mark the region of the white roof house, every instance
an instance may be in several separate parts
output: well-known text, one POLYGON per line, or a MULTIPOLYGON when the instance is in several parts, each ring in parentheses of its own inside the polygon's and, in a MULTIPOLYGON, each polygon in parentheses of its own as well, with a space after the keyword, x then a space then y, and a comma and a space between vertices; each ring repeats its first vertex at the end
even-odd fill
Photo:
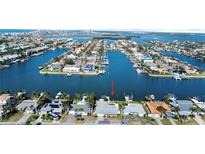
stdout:
POLYGON ((70 73, 74 72, 72 73, 76 72, 79 72, 80 68, 76 66, 72 65, 65 65, 64 69, 63 67, 63 72, 69 72, 67 73, 72 72, 70 73))
POLYGON ((70 54, 65 57, 68 59, 75 59, 77 57, 75 55, 71 54, 70 54))
POLYGON ((145 111, 142 104, 133 104, 132 103, 128 104, 126 107, 125 105, 124 114, 127 115, 132 114, 136 114, 140 116, 145 116, 143 115, 147 113, 145 111))
POLYGON ((10 100, 11 97, 13 97, 9 94, 3 94, 1 95, 0 96, 0 107, 2 105, 6 105, 10 100))
POLYGON ((63 108, 62 104, 60 100, 52 100, 52 102, 50 103, 45 104, 41 109, 40 112, 41 115, 46 114, 49 112, 52 112, 56 114, 62 114, 63 110, 63 108))
POLYGON ((82 100, 76 104, 72 104, 72 106, 71 104, 72 108, 69 112, 69 114, 74 114, 72 115, 76 114, 87 115, 91 110, 90 111, 90 106, 88 102, 87 101, 87 96, 83 96, 82 100))
POLYGON ((193 99, 190 100, 195 104, 197 105, 195 106, 198 106, 201 110, 205 110, 205 102, 198 101, 198 100, 193 98, 193 99))
POLYGON ((25 111, 29 113, 33 112, 33 110, 37 108, 38 104, 37 105, 37 100, 23 100, 25 101, 21 101, 23 102, 16 106, 17 111, 18 110, 27 110, 25 111))
POLYGON ((99 99, 101 100, 97 101, 96 109, 95 114, 98 116, 115 116, 120 113, 119 109, 119 105, 116 103, 110 101, 106 101, 103 99, 99 99))

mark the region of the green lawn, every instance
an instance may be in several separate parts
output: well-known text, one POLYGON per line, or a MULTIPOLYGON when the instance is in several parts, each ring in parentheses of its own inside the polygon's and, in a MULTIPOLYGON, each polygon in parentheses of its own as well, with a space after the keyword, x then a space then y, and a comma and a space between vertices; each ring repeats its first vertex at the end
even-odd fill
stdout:
POLYGON ((43 115, 42 118, 43 122, 52 122, 54 120, 47 114, 45 115, 43 115))
POLYGON ((144 119, 145 119, 152 125, 158 125, 158 124, 154 118, 148 117, 144 117, 144 119))
POLYGON ((193 119, 187 119, 189 120, 184 120, 183 119, 182 124, 180 120, 177 120, 175 121, 177 125, 200 125, 193 119))
POLYGON ((163 124, 164 125, 172 125, 172 124, 168 118, 165 118, 161 119, 161 121, 163 124))
POLYGON ((37 120, 39 116, 34 114, 33 115, 32 114, 26 122, 27 125, 28 123, 28 125, 37 120))
POLYGON ((15 113, 8 118, 8 121, 11 122, 16 122, 22 118, 23 114, 22 112, 17 112, 15 113))
POLYGON ((204 122, 205 120, 205 115, 201 116, 201 118, 204 122))

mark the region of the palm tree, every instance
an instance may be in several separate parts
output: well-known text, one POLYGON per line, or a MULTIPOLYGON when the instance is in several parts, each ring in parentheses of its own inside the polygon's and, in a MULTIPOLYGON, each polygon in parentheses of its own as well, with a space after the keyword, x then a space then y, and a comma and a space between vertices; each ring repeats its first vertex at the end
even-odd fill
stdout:
POLYGON ((90 108, 90 114, 93 110, 94 112, 94 110, 96 106, 95 93, 88 93, 87 98, 88 96, 88 101, 90 108), (91 110, 92 110, 92 111, 91 112, 91 110))
POLYGON ((40 94, 34 91, 31 93, 31 97, 34 98, 39 98, 40 94))
POLYGON ((75 96, 76 99, 79 100, 81 99, 81 94, 80 93, 76 93, 75 96))
POLYGON ((168 104, 169 104, 170 98, 167 94, 165 97, 164 95, 164 99, 163 97, 165 103, 168 104))
POLYGON ((122 116, 123 113, 124 108, 125 110, 125 104, 127 103, 123 102, 119 102, 118 104, 119 106, 120 113, 122 116))

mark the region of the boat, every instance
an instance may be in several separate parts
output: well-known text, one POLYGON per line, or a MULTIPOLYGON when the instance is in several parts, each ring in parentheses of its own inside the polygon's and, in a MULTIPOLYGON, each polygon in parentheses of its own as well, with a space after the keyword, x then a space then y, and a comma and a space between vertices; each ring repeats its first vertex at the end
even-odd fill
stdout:
POLYGON ((37 67, 41 70, 43 67, 41 66, 37 67))
POLYGON ((69 73, 65 76, 71 77, 72 75, 73 74, 69 73))
POLYGON ((99 70, 99 74, 105 74, 105 70, 99 70))
POLYGON ((184 74, 182 74, 181 77, 181 79, 190 79, 190 77, 184 74))
POLYGON ((126 102, 132 102, 133 100, 133 95, 129 96, 130 95, 125 95, 124 97, 126 102))
POLYGON ((176 74, 173 74, 173 78, 176 80, 181 80, 182 79, 178 73, 174 73, 176 74))
POLYGON ((26 59, 21 59, 20 62, 24 62, 25 60, 26 59))
POLYGON ((136 64, 134 64, 133 67, 136 68, 139 66, 136 64))
POLYGON ((142 70, 138 68, 137 70, 136 68, 137 73, 139 73, 139 74, 143 72, 142 70))

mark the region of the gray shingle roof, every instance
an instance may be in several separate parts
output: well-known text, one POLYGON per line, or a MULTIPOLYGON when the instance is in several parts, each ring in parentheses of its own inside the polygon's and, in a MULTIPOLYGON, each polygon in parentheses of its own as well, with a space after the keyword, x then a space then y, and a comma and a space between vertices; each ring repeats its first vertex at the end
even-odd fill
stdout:
POLYGON ((96 112, 96 114, 111 115, 117 115, 119 113, 119 109, 118 104, 105 102, 106 101, 97 101, 96 112))
POLYGON ((137 114, 145 114, 145 112, 143 106, 140 104, 129 104, 125 107, 124 112, 126 114, 134 113, 137 114))

